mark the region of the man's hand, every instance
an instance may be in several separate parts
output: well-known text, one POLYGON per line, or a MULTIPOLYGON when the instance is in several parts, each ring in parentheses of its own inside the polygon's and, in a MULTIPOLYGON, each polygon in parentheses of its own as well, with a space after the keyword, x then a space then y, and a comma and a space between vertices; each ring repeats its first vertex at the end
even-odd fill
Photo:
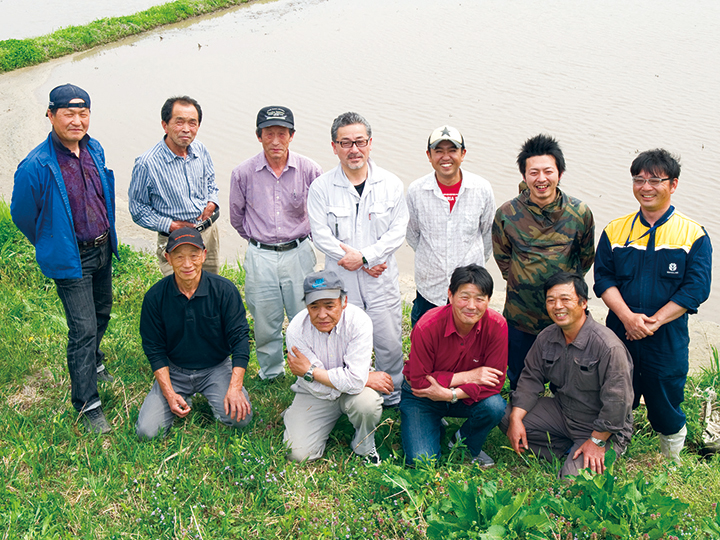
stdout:
POLYGON ((342 243, 340 243, 340 247, 347 253, 336 263, 349 271, 355 271, 363 266, 363 257, 360 251, 353 248, 342 243))
POLYGON ((199 222, 202 222, 206 220, 211 217, 217 207, 217 205, 213 202, 208 202, 203 212, 198 219, 199 222))
POLYGON ((187 416, 191 410, 184 398, 178 394, 173 392, 170 396, 166 396, 166 399, 170 408, 171 412, 177 416, 183 418, 187 416))
POLYGON ((172 232, 178 229, 187 227, 194 228, 195 224, 185 221, 172 221, 170 227, 169 232, 172 232))
POLYGON ((626 332, 626 338, 631 341, 635 340, 639 340, 652 335, 657 327, 654 325, 658 322, 655 319, 641 313, 632 313, 631 315, 624 318, 622 322, 623 322, 626 332))
POLYGON ((451 390, 440 385, 435 378, 430 375, 426 375, 426 379, 430 382, 430 386, 422 389, 418 389, 412 388, 413 396, 427 398, 433 401, 442 401, 449 402, 452 398, 452 394, 451 390))
POLYGON ((498 385, 500 381, 500 377, 504 374, 501 370, 486 366, 481 366, 466 372, 467 380, 461 384, 474 383, 482 386, 493 387, 498 385))
POLYGON ((242 385, 238 388, 231 384, 229 387, 224 399, 224 404, 225 414, 229 415, 230 419, 234 418, 238 422, 244 420, 251 411, 251 407, 242 390, 242 385))
POLYGON ((369 268, 363 266, 362 269, 364 271, 369 275, 374 278, 378 278, 387 268, 387 263, 382 263, 369 268))
POLYGON ((371 371, 368 376, 368 380, 365 386, 384 394, 388 395, 394 391, 394 385, 390 375, 381 371, 371 371))
POLYGON ((287 359, 291 372, 298 377, 302 377, 310 369, 311 363, 305 355, 301 353, 297 347, 293 346, 291 350, 287 354, 287 359))
POLYGON ((510 442, 512 447, 517 454, 521 455, 525 450, 529 449, 527 438, 526 430, 522 419, 527 415, 527 411, 519 407, 513 407, 510 414, 508 428, 506 434, 510 442))
POLYGON ((583 454, 583 468, 589 468, 596 473, 601 474, 605 471, 604 457, 605 455, 605 447, 602 448, 597 445, 589 438, 572 456, 573 461, 583 454))

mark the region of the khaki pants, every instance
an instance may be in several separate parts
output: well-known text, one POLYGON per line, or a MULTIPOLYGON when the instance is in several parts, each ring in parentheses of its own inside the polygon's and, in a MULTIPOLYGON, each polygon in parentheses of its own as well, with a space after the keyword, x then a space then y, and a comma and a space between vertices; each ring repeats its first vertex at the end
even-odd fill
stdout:
MULTIPOLYGON (((214 223, 212 226, 202 231, 201 233, 207 252, 207 257, 202 269, 214 274, 218 274, 220 266, 219 245, 219 229, 214 223)), ((174 271, 165 258, 165 250, 169 237, 162 234, 158 233, 157 240, 157 250, 156 252, 161 273, 165 276, 171 275, 174 271)))
POLYGON ((365 387, 358 395, 341 394, 337 400, 324 400, 305 393, 297 393, 291 405, 284 413, 284 421, 285 425, 284 440, 291 449, 289 457, 293 461, 314 460, 322 457, 329 435, 335 424, 342 414, 347 414, 349 420, 356 430, 350 446, 358 455, 366 455, 375 448, 374 431, 381 417, 383 400, 375 390, 365 387))

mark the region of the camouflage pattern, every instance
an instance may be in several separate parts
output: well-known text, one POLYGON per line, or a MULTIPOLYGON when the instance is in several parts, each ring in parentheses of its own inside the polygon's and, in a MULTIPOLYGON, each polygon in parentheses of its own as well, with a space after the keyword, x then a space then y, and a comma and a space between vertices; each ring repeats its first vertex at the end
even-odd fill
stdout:
POLYGON ((592 266, 595 252, 594 241, 594 218, 588 206, 576 198, 570 197, 558 189, 558 195, 554 202, 542 208, 531 201, 527 190, 498 208, 492 230, 494 257, 507 283, 506 299, 503 314, 509 324, 526 333, 537 334, 552 323, 546 311, 543 288, 545 280, 559 271, 573 272, 584 276, 592 266))

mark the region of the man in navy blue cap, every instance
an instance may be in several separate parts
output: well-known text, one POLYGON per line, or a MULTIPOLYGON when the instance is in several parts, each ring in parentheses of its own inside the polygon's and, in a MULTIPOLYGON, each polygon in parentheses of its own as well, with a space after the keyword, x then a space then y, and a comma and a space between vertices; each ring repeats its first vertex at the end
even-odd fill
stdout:
POLYGON ((90 97, 86 91, 70 83, 54 88, 50 93, 46 115, 53 127, 46 140, 31 151, 16 170, 11 207, 12 220, 36 248, 36 259, 43 274, 55 281, 58 294, 64 306, 68 327, 67 361, 71 380, 71 400, 89 432, 107 434, 111 429, 102 409, 96 381, 112 382, 113 378, 103 366, 104 355, 99 346, 109 321, 112 303, 112 277, 111 253, 118 257, 114 212, 115 204, 113 172, 106 167, 104 152, 99 142, 87 135, 90 117, 90 97))

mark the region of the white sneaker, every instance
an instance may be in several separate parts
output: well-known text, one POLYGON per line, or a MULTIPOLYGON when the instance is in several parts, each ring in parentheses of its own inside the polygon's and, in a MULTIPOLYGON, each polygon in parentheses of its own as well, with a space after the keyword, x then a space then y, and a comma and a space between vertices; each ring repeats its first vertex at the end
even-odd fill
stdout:
POLYGON ((369 465, 378 466, 382 461, 375 447, 367 454, 364 457, 365 462, 369 465))

